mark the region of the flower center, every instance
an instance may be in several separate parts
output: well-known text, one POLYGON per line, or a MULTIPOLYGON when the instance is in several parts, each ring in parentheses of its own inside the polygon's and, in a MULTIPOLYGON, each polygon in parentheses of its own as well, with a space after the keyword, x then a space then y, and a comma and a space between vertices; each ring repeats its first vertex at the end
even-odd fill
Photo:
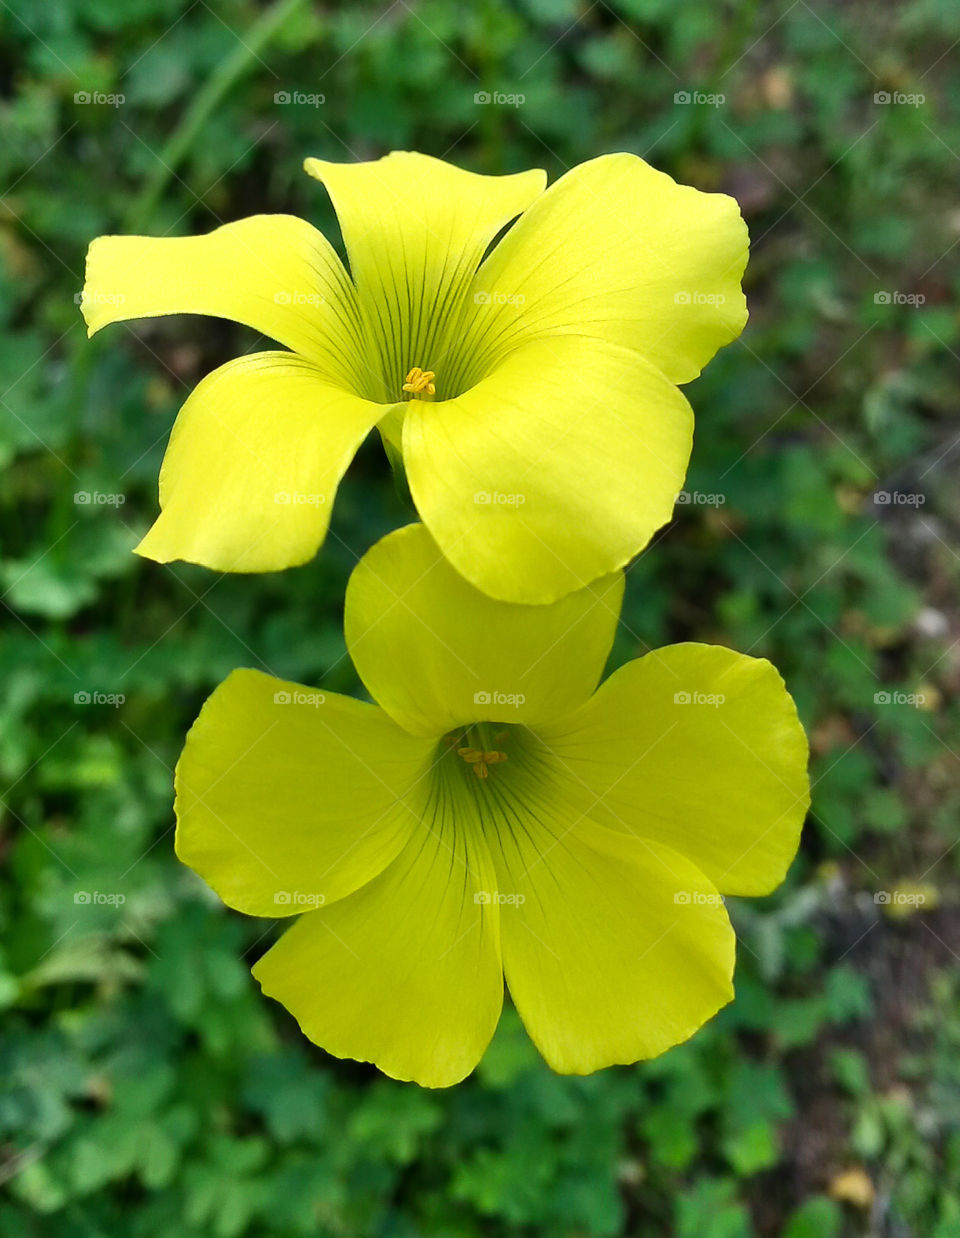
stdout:
POLYGON ((436 390, 434 384, 435 372, 430 370, 423 370, 418 365, 409 370, 403 383, 402 390, 412 396, 418 396, 422 395, 433 396, 436 390))
POLYGON ((509 738, 510 728, 499 728, 487 723, 474 723, 461 730, 456 731, 446 736, 444 742, 447 747, 454 750, 456 754, 477 779, 484 780, 489 778, 492 767, 502 764, 508 760, 508 753, 503 750, 509 738))
POLYGON ((428 784, 430 795, 423 819, 428 823, 439 815, 452 813, 458 821, 473 822, 493 835, 505 836, 524 829, 527 818, 553 802, 563 785, 562 768, 539 736, 522 724, 481 720, 462 725, 448 732, 439 742, 430 769, 428 784))
POLYGON ((488 778, 490 766, 507 760, 507 754, 499 750, 480 750, 469 747, 459 747, 456 752, 466 763, 472 767, 474 774, 481 779, 488 778))

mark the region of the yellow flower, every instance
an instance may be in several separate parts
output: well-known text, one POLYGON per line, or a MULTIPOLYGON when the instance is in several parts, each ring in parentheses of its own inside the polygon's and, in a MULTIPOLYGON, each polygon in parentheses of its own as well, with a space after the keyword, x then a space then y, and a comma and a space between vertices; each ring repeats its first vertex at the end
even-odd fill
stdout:
POLYGON ((780 882, 795 852, 808 798, 805 736, 781 679, 770 663, 704 644, 673 645, 628 663, 596 688, 617 624, 624 580, 617 572, 544 608, 513 605, 484 596, 452 569, 422 525, 412 525, 384 537, 357 565, 347 590, 345 628, 351 656, 376 705, 313 690, 251 670, 237 670, 213 693, 190 732, 177 771, 177 853, 233 908, 255 916, 302 915, 253 968, 262 989, 292 1012, 306 1036, 335 1055, 370 1061, 395 1078, 441 1087, 460 1081, 478 1062, 497 1025, 505 982, 532 1038, 555 1071, 578 1074, 654 1056, 688 1037, 731 998, 735 942, 721 895, 767 893, 780 882))
POLYGON ((345 165, 307 159, 306 170, 325 184, 339 217, 351 274, 312 225, 290 215, 254 216, 190 238, 100 237, 90 247, 82 306, 90 334, 115 321, 174 313, 202 313, 236 320, 292 350, 260 352, 226 363, 203 380, 185 403, 173 430, 160 477, 160 516, 137 549, 160 562, 183 559, 224 571, 270 571, 309 561, 323 541, 339 481, 363 438, 376 425, 391 455, 402 458, 418 513, 459 573, 489 595, 521 602, 549 602, 628 562, 668 518, 682 484, 691 448, 692 413, 676 385, 694 379, 718 348, 738 335, 747 317, 739 282, 747 257, 747 232, 733 199, 682 186, 629 153, 608 155, 577 166, 546 191, 542 171, 484 177, 417 153, 398 152, 376 161, 345 165), (492 241, 518 215, 519 220, 484 258, 492 241))

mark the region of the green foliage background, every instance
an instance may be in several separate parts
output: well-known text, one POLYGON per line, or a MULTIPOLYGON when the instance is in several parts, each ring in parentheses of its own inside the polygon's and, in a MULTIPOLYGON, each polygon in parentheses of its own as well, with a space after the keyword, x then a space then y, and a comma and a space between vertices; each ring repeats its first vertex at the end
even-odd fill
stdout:
POLYGON ((714 1238, 960 1234, 958 719, 957 301, 960 11, 948 0, 740 3, 655 0, 401 0, 389 7, 283 0, 12 0, 0 6, 0 591, 0 755, 2 884, 0 970, 0 1237, 355 1235, 674 1235, 714 1238), (778 895, 731 907, 740 939, 736 1002, 694 1039, 655 1062, 582 1079, 554 1077, 540 1062, 510 1010, 478 1073, 458 1089, 432 1094, 328 1057, 304 1041, 286 1013, 260 997, 247 968, 279 930, 230 913, 172 856, 172 771, 184 733, 207 693, 238 664, 336 690, 359 690, 340 635, 343 588, 353 561, 385 530, 408 519, 375 442, 362 451, 338 497, 330 539, 314 564, 279 575, 239 578, 137 560, 129 550, 155 514, 158 463, 176 409, 204 372, 255 344, 249 332, 207 319, 149 321, 86 341, 76 303, 87 241, 103 231, 198 232, 257 211, 294 211, 336 235, 323 191, 300 172, 302 157, 367 158, 395 147, 419 149, 485 172, 565 167, 610 149, 634 150, 683 181, 736 193, 751 226, 750 327, 689 390, 699 418, 688 489, 724 502, 684 504, 632 569, 614 663, 674 639, 714 640, 772 659, 783 671, 813 738, 814 805, 801 854, 778 895), (323 93, 321 106, 275 104, 275 93, 323 93), (474 103, 476 91, 524 95, 519 106, 474 103), (118 706, 75 703, 78 691, 124 695, 118 706), (122 507, 80 503, 76 493, 122 493, 122 507), (899 890, 923 895, 918 911, 874 896, 899 890), (125 96, 118 106, 75 103, 79 91, 125 96), (124 895, 122 905, 75 900, 81 891, 124 895), (924 695, 922 705, 877 701, 880 692, 924 695), (876 91, 924 96, 922 102, 875 103, 876 91), (723 96, 723 102, 675 102, 682 91, 723 96), (922 496, 911 503, 877 502, 877 491, 922 496))

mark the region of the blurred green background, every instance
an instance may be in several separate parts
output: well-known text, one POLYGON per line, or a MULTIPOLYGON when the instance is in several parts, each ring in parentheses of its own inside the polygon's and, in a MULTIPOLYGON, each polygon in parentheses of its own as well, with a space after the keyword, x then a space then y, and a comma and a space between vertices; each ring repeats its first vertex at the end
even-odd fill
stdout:
POLYGON ((12 0, 0 4, 0 461, 0 782, 3 786, 0 981, 0 1235, 33 1238, 349 1235, 676 1235, 706 1238, 960 1235, 960 847, 957 420, 960 89, 960 10, 948 0, 741 3, 659 0, 400 0, 391 7, 240 0, 12 0), (369 158, 396 147, 418 149, 490 173, 543 165, 552 177, 607 150, 633 150, 685 182, 737 195, 751 228, 750 327, 688 391, 699 417, 687 501, 633 567, 613 664, 674 639, 718 641, 773 660, 783 671, 812 737, 814 806, 791 877, 775 897, 731 905, 740 942, 736 1002, 689 1043, 650 1063, 581 1079, 555 1077, 541 1063, 510 1010, 475 1077, 442 1094, 396 1083, 311 1047, 284 1011, 261 997, 247 970, 279 928, 230 913, 172 855, 172 772, 184 734, 206 694, 238 664, 340 691, 359 690, 340 635, 343 588, 352 563, 381 533, 408 519, 376 442, 362 451, 337 499, 331 536, 315 563, 284 574, 237 578, 138 560, 129 550, 154 516, 160 454, 177 408, 203 373, 258 344, 250 332, 212 319, 155 319, 85 340, 77 304, 87 241, 108 231, 190 234, 259 211, 293 211, 337 236, 323 191, 300 171, 303 157, 369 158), (523 97, 510 103, 475 103, 478 91, 523 97), (122 496, 113 506, 76 500, 92 492, 122 496), (277 103, 297 91, 324 101, 277 103))

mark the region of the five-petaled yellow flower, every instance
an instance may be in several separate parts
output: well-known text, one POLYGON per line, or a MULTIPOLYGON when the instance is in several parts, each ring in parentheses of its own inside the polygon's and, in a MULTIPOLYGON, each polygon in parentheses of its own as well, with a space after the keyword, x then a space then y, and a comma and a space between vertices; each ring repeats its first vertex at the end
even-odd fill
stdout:
POLYGON ((630 153, 604 156, 575 167, 546 190, 543 172, 481 176, 424 155, 400 151, 376 161, 342 165, 308 158, 305 170, 325 184, 339 218, 349 262, 349 275, 326 238, 301 218, 258 215, 188 238, 100 237, 90 247, 82 308, 91 334, 113 321, 175 313, 200 313, 237 320, 291 350, 256 352, 222 365, 199 384, 179 413, 159 477, 161 514, 137 549, 158 562, 183 559, 224 571, 273 571, 310 560, 326 534, 336 487, 365 435, 378 426, 389 454, 402 459, 417 511, 446 557, 465 578, 492 597, 531 603, 548 603, 625 564, 669 517, 689 460, 693 413, 677 386, 695 378, 717 349, 739 335, 747 316, 739 282, 747 259, 747 232, 733 198, 679 185, 630 153))
POLYGON ((288 1007, 308 1037, 335 1055, 370 1061, 395 1078, 441 1087, 460 1081, 477 1064, 497 1025, 505 982, 533 1040, 554 1070, 576 1074, 650 1057, 687 1038, 731 998, 735 940, 721 895, 763 895, 779 884, 795 852, 808 798, 806 739, 781 679, 770 663, 706 644, 676 644, 627 663, 596 688, 617 625, 624 578, 616 572, 545 607, 520 606, 486 597, 454 571, 422 525, 412 525, 385 536, 358 564, 347 588, 345 626, 350 654, 376 705, 313 690, 251 670, 237 670, 213 693, 190 732, 177 771, 177 853, 233 907, 256 916, 302 915, 253 968, 264 992, 288 1007))

